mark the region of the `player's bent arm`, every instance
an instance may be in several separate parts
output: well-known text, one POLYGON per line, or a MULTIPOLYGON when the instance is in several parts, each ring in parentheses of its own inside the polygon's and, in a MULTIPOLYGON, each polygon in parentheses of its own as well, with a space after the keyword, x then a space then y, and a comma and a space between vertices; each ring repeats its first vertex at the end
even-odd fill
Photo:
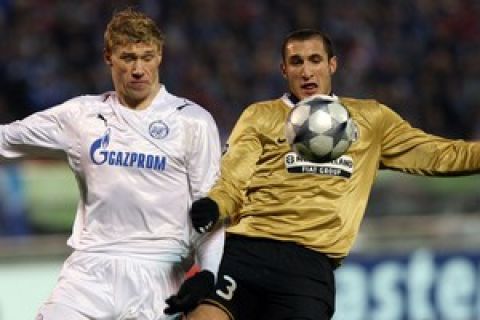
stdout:
POLYGON ((204 235, 194 243, 197 248, 196 252, 197 256, 197 260, 202 271, 200 271, 185 280, 180 287, 177 293, 169 297, 165 301, 168 306, 164 309, 165 314, 173 314, 181 312, 191 312, 194 308, 214 290, 215 280, 223 250, 224 236, 224 229, 220 228, 211 233, 204 235))
POLYGON ((222 159, 221 166, 221 171, 219 179, 208 195, 218 205, 220 214, 222 218, 230 217, 237 212, 242 202, 243 197, 248 184, 255 171, 256 164, 263 151, 263 147, 259 137, 260 125, 257 120, 259 116, 257 108, 253 105, 245 110, 237 122, 229 138, 227 150, 222 159))
MULTIPOLYGON (((197 200, 205 195, 218 177, 220 157, 220 139, 216 125, 211 115, 197 106, 189 110, 195 116, 185 117, 186 125, 187 169, 193 200, 197 200)), ((213 290, 216 276, 223 251, 224 239, 224 230, 222 228, 211 233, 197 237, 193 235, 191 239, 196 249, 196 260, 202 270, 184 281, 177 293, 166 299, 167 308, 163 311, 167 314, 172 314, 182 312, 189 312, 213 290)))
POLYGON ((223 225, 218 225, 213 232, 207 233, 203 235, 198 241, 196 253, 197 253, 197 260, 201 269, 211 271, 216 277, 221 259, 223 254, 223 250, 225 238, 225 231, 223 225))
POLYGON ((185 131, 187 143, 187 168, 193 201, 205 196, 217 179, 219 174, 220 160, 221 154, 220 139, 217 126, 212 116, 206 111, 197 106, 194 110, 192 106, 192 117, 187 119, 186 131, 185 131))

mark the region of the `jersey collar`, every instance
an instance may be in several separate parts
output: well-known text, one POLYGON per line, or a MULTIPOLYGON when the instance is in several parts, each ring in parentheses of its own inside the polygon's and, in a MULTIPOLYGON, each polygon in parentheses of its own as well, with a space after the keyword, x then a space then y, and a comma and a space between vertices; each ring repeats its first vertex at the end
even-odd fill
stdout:
MULTIPOLYGON (((286 93, 282 95, 281 100, 286 104, 292 108, 301 100, 291 93, 286 93)), ((335 94, 331 93, 330 95, 326 95, 320 94, 314 96, 319 96, 325 99, 326 100, 333 101, 337 101, 340 99, 335 94)), ((307 99, 311 97, 307 97, 306 99, 307 99)))

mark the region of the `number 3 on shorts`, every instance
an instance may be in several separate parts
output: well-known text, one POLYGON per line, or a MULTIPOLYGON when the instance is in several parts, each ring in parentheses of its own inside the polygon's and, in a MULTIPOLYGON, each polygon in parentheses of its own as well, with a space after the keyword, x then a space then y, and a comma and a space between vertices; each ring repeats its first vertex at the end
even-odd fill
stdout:
POLYGON ((231 300, 235 291, 237 287, 236 281, 231 277, 227 275, 224 275, 223 278, 228 284, 225 285, 225 292, 219 289, 216 290, 216 294, 226 300, 231 300))

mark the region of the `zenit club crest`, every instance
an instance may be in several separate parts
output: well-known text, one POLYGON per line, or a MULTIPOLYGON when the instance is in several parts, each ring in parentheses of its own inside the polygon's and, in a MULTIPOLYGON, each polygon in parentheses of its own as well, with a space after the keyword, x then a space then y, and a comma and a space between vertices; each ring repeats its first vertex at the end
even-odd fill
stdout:
POLYGON ((161 120, 157 120, 157 121, 152 122, 149 127, 149 133, 152 138, 157 139, 161 139, 165 138, 168 134, 169 132, 169 128, 166 123, 161 120))

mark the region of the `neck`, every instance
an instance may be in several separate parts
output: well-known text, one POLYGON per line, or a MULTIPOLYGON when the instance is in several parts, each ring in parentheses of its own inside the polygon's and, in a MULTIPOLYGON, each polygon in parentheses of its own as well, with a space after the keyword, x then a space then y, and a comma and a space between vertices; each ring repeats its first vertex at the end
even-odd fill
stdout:
POLYGON ((299 98, 294 95, 294 94, 290 92, 287 96, 289 100, 290 100, 293 105, 294 105, 299 102, 299 98))
POLYGON ((134 97, 129 96, 125 95, 118 95, 120 103, 125 106, 131 109, 138 110, 142 110, 148 108, 159 91, 161 87, 161 83, 157 83, 152 89, 147 97, 146 97, 142 99, 137 99, 134 97))
MULTIPOLYGON (((289 92, 287 96, 288 96, 289 99, 294 105, 298 103, 301 100, 298 97, 291 92, 289 92)), ((327 94, 324 95, 333 96, 333 92, 331 91, 327 94)))

